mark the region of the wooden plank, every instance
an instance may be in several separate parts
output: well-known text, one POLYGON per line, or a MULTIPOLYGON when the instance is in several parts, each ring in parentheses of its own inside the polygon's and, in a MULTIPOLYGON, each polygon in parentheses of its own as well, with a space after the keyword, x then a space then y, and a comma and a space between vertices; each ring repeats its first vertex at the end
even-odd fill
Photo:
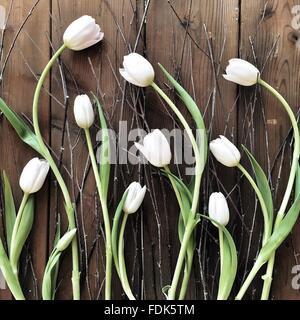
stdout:
MULTIPOLYGON (((297 44, 298 31, 292 29, 291 25, 293 16, 291 12, 293 6, 296 5, 295 1, 278 1, 274 2, 256 1, 242 1, 241 14, 241 44, 240 51, 242 57, 248 57, 251 62, 255 61, 260 69, 265 65, 262 77, 279 91, 287 100, 297 113, 299 102, 298 86, 299 88, 299 52, 297 44), (254 45, 249 42, 250 36, 254 45), (255 51, 256 59, 252 56, 255 51)), ((262 103, 257 102, 252 105, 255 109, 253 120, 253 130, 250 134, 252 148, 257 158, 267 171, 277 158, 275 167, 272 173, 273 186, 276 191, 276 183, 280 177, 280 188, 275 193, 277 209, 281 202, 289 174, 291 149, 289 145, 290 137, 287 141, 284 163, 280 162, 281 154, 276 158, 278 151, 285 140, 291 126, 288 118, 285 112, 278 102, 262 89, 262 103), (265 111, 265 121, 263 118, 262 107, 265 111), (279 178, 279 168, 283 168, 279 178), (268 146, 265 138, 267 132, 268 146), (269 158, 266 156, 269 151, 269 158)), ((299 299, 299 292, 291 288, 292 276, 291 269, 297 262, 297 256, 299 252, 299 224, 289 239, 283 244, 277 255, 273 284, 272 299, 299 299)), ((243 123, 246 108, 245 101, 249 108, 249 103, 253 102, 253 89, 251 95, 243 95, 240 107, 241 112, 239 122, 243 123)), ((249 196, 245 201, 245 208, 249 207, 252 200, 249 196)), ((260 291, 257 285, 256 298, 259 298, 260 291)), ((246 142, 249 146, 249 138, 246 142)))
MULTIPOLYGON (((146 53, 150 60, 155 65, 156 73, 156 81, 163 86, 165 79, 155 63, 160 62, 168 69, 171 74, 175 75, 196 100, 203 113, 206 111, 206 123, 208 128, 213 127, 209 137, 214 138, 219 134, 225 134, 234 140, 236 136, 236 123, 235 94, 234 90, 229 90, 230 85, 223 80, 221 76, 223 67, 228 59, 237 55, 238 31, 238 0, 228 1, 169 1, 151 1, 149 16, 147 22, 146 53), (221 69, 217 62, 221 61, 221 69), (210 60, 211 55, 214 61, 210 60)), ((167 215, 168 220, 163 219, 162 230, 169 230, 169 239, 164 239, 162 248, 164 260, 163 272, 163 285, 169 284, 170 276, 173 272, 178 253, 178 238, 176 225, 178 208, 172 195, 172 191, 169 187, 167 191, 168 203, 166 214, 162 210, 163 199, 157 194, 161 217, 167 215)), ((147 119, 151 128, 172 128, 174 123, 154 93, 149 91, 147 101, 147 119)), ((204 281, 209 283, 212 276, 211 270, 206 274, 205 279, 199 279, 199 259, 208 260, 201 255, 205 250, 205 244, 201 249, 200 259, 195 255, 195 270, 191 280, 191 287, 188 297, 193 298, 214 297, 214 292, 203 285, 204 281)), ((215 183, 214 175, 209 174, 210 178, 205 181, 200 201, 202 209, 206 208, 209 193, 218 189, 224 192, 230 192, 235 183, 233 179, 226 177, 232 176, 232 170, 221 168, 226 178, 224 182, 225 190, 215 183)), ((212 244, 206 248, 206 253, 213 252, 216 256, 217 248, 212 244)), ((156 232, 147 235, 155 244, 157 249, 156 232)), ((158 292, 160 286, 160 282, 155 282, 155 288, 158 292)), ((211 253, 210 255, 214 273, 215 269, 211 253)), ((156 267, 153 276, 160 271, 156 267)), ((182 111, 186 116, 188 112, 182 111)), ((149 277, 147 281, 152 281, 149 277)))
MULTIPOLYGON (((64 173, 71 191, 72 197, 76 198, 81 194, 77 185, 81 186, 87 162, 87 149, 84 134, 77 129, 73 114, 73 102, 76 95, 80 93, 88 93, 92 90, 97 93, 107 113, 109 123, 114 129, 118 129, 119 121, 127 117, 132 118, 132 113, 126 105, 122 106, 122 88, 119 82, 118 68, 122 65, 122 56, 128 53, 129 45, 133 46, 136 33, 134 19, 136 7, 134 1, 83 1, 66 0, 61 1, 53 1, 52 15, 53 41, 55 49, 60 45, 63 32, 70 22, 84 14, 92 15, 100 25, 106 35, 104 41, 94 47, 81 52, 72 52, 68 50, 63 54, 63 69, 66 80, 69 99, 66 114, 66 123, 64 127, 65 112, 60 104, 64 104, 59 71, 57 65, 52 76, 52 93, 61 103, 52 100, 51 121, 52 125, 51 138, 52 147, 58 154, 64 146, 62 163, 66 166, 73 177, 69 177, 64 173), (62 136, 65 126, 65 138, 62 144, 62 136), (70 153, 70 145, 75 147, 70 153), (73 189, 70 187, 73 182, 73 189), (124 108, 123 115, 121 109, 124 108)), ((87 257, 82 251, 82 299, 97 299, 103 297, 104 262, 105 254, 103 243, 103 221, 96 191, 93 173, 90 169, 83 190, 83 197, 78 199, 77 216, 80 227, 80 234, 82 250, 86 250, 87 257)), ((70 256, 64 262, 61 269, 61 286, 57 297, 63 299, 71 298, 70 275, 70 256)), ((126 184, 121 180, 120 173, 116 171, 114 179, 119 182, 111 191, 110 204, 110 214, 112 219, 117 202, 117 198, 112 202, 112 195, 120 196, 126 184)), ((51 225, 54 226, 55 211, 57 213, 55 190, 51 199, 51 225)), ((119 281, 113 281, 114 297, 120 298, 122 294, 119 281)), ((61 194, 59 195, 59 212, 63 214, 61 194)), ((92 134, 94 142, 99 122, 93 129, 92 134)), ((50 237, 50 246, 53 239, 53 233, 50 237)))
MULTIPOLYGON (((3 62, 10 51, 9 56, 1 85, 1 96, 19 113, 31 118, 31 113, 33 94, 37 82, 36 78, 42 71, 49 57, 48 44, 46 35, 49 31, 49 11, 50 5, 49 1, 41 1, 34 9, 31 16, 26 19, 36 2, 32 0, 20 1, 22 0, 13 1, 7 27, 4 38, 4 49, 3 62), (14 41, 13 50, 9 49, 14 41)), ((47 182, 42 191, 36 196, 36 210, 35 221, 28 247, 30 254, 26 259, 24 254, 21 271, 25 274, 24 286, 25 295, 32 299, 40 297, 41 284, 47 253, 48 204, 48 190, 47 182)), ((17 205, 20 204, 22 194, 18 186, 18 180, 23 167, 35 154, 19 141, 13 130, 3 118, 1 118, 0 133, 0 166, 7 171, 13 187, 17 205)), ((40 123, 45 139, 49 140, 49 97, 43 93, 41 99, 40 123)), ((5 6, 8 12, 11 1, 5 0, 0 3, 5 6)), ((0 299, 8 298, 7 292, 0 291, 0 299)), ((48 89, 48 81, 44 86, 48 89)))

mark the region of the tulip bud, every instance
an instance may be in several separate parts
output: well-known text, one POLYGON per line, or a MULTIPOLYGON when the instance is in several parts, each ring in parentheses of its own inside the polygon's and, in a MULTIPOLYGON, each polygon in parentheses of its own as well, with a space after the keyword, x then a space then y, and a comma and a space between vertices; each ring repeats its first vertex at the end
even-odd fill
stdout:
POLYGON ((241 155, 239 151, 234 144, 233 144, 225 137, 221 135, 219 135, 221 136, 217 139, 210 142, 210 150, 213 154, 216 159, 225 166, 230 167, 234 167, 238 165, 240 161, 241 157, 241 155))
POLYGON ((257 83, 258 80, 260 76, 260 73, 258 69, 250 63, 242 59, 238 59, 237 58, 229 60, 229 64, 226 69, 226 74, 223 75, 224 78, 230 81, 243 86, 251 86, 257 83))
POLYGON ((209 217, 221 225, 225 227, 228 224, 229 220, 229 210, 227 202, 225 196, 221 193, 216 193, 218 192, 211 194, 210 198, 209 199, 209 217))
POLYGON ((171 160, 172 156, 169 143, 164 135, 160 130, 157 129, 147 135, 146 135, 143 141, 143 145, 136 143, 135 144, 136 147, 153 166, 161 168, 169 165, 171 160))
POLYGON ((22 190, 26 193, 30 194, 38 192, 42 187, 44 183, 50 167, 48 162, 45 160, 41 160, 37 158, 32 158, 34 159, 30 160, 24 168, 21 175, 19 180, 19 184, 22 190))
POLYGON ((73 239, 77 231, 77 229, 75 228, 66 233, 58 242, 56 246, 56 248, 58 252, 62 252, 67 249, 68 245, 69 246, 73 239))
POLYGON ((85 15, 72 22, 65 31, 63 38, 64 43, 66 47, 70 49, 75 51, 79 51, 88 48, 101 41, 104 37, 104 33, 102 33, 99 25, 95 23, 95 19, 90 16, 85 15))
POLYGON ((132 182, 127 189, 127 194, 125 202, 123 207, 123 211, 128 214, 132 214, 134 213, 138 210, 142 203, 144 199, 146 191, 146 185, 142 188, 140 184, 137 182, 132 182))
POLYGON ((94 112, 90 98, 86 95, 80 95, 76 97, 74 104, 74 114, 77 125, 81 128, 85 129, 89 129, 92 125, 94 123, 94 119, 95 117, 94 112))
POLYGON ((141 87, 145 87, 149 86, 153 83, 155 75, 154 70, 151 64, 142 56, 136 53, 132 53, 124 57, 123 69, 119 69, 121 75, 129 82, 137 86, 141 87))

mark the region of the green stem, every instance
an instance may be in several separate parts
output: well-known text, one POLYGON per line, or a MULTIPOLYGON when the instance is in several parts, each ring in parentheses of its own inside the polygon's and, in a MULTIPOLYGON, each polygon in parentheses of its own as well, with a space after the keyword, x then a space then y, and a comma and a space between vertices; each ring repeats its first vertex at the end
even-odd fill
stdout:
POLYGON ((196 225, 195 222, 195 218, 191 216, 190 216, 188 221, 186 227, 181 245, 181 246, 173 277, 172 281, 171 286, 168 292, 168 300, 175 300, 176 296, 176 292, 181 272, 183 264, 185 260, 188 245, 189 245, 190 238, 196 225))
POLYGON ((11 265, 4 248, 3 245, 1 238, 0 240, 0 266, 2 273, 11 292, 16 300, 25 300, 25 298, 20 285, 18 278, 13 271, 11 265))
POLYGON ((251 176, 244 167, 240 164, 237 165, 237 166, 247 179, 251 185, 255 192, 259 201, 262 210, 264 221, 264 232, 262 244, 264 245, 266 243, 270 236, 272 232, 272 226, 269 219, 269 216, 267 208, 262 194, 257 185, 251 176))
POLYGON ((30 194, 28 193, 24 193, 19 209, 17 215, 13 229, 11 240, 10 260, 13 271, 17 278, 18 276, 18 261, 15 260, 14 254, 16 250, 16 239, 19 228, 20 223, 22 219, 23 212, 27 202, 30 194))
POLYGON ((157 93, 162 97, 171 108, 178 118, 182 124, 187 133, 192 145, 194 151, 196 163, 195 166, 195 183, 191 210, 191 214, 195 216, 198 206, 199 197, 201 180, 202 171, 201 166, 201 158, 198 146, 196 140, 190 127, 182 114, 176 106, 168 96, 164 93, 162 89, 153 82, 152 86, 157 93))
MULTIPOLYGON (((198 207, 201 180, 203 169, 201 165, 202 160, 196 140, 190 127, 182 114, 173 102, 164 92, 160 87, 153 82, 151 86, 166 102, 170 107, 176 115, 182 124, 189 138, 192 145, 195 157, 195 180, 193 196, 191 210, 191 217, 188 218, 188 221, 193 220, 196 214, 198 207)), ((176 291, 184 260, 187 249, 190 239, 191 233, 187 225, 186 228, 176 266, 174 275, 172 281, 171 287, 168 294, 168 299, 171 300, 175 299, 176 291)), ((188 281, 191 268, 189 268, 189 274, 185 273, 183 290, 180 296, 185 295, 186 288, 188 281)))
POLYGON ((236 300, 241 300, 252 282, 258 272, 263 264, 258 260, 257 260, 254 265, 252 269, 246 279, 239 291, 235 299, 236 300))
POLYGON ((122 285, 123 289, 127 296, 130 300, 136 300, 131 290, 128 278, 126 269, 126 265, 124 255, 124 234, 127 221, 128 217, 128 213, 124 213, 124 215, 120 229, 119 239, 118 252, 119 269, 120 273, 120 278, 122 285))
POLYGON ((190 280, 190 276, 192 269, 193 263, 194 251, 195 249, 190 240, 190 242, 187 249, 186 260, 184 273, 181 287, 179 295, 179 300, 183 300, 185 299, 189 281, 190 280))
MULTIPOLYGON (((276 230, 283 218, 291 195, 296 176, 299 161, 300 153, 300 139, 298 123, 293 111, 290 106, 281 94, 277 91, 271 86, 267 83, 261 79, 257 82, 270 92, 279 100, 286 111, 291 121, 294 133, 294 147, 292 163, 291 169, 285 193, 280 207, 278 212, 274 226, 274 230, 276 230)), ((267 271, 264 277, 264 282, 262 294, 261 299, 266 301, 269 297, 272 281, 273 272, 275 260, 275 251, 269 259, 267 266, 267 271)))
MULTIPOLYGON (((53 173, 54 174, 63 194, 65 202, 66 212, 70 229, 76 228, 76 226, 74 210, 70 195, 69 194, 68 189, 60 172, 48 149, 43 140, 39 125, 39 119, 38 115, 39 101, 42 88, 45 81, 51 69, 51 68, 62 53, 66 47, 63 45, 53 56, 46 66, 39 80, 35 91, 33 103, 33 124, 35 133, 40 147, 42 151, 42 154, 49 163, 53 173)), ((73 298, 75 300, 80 300, 80 278, 79 265, 78 248, 77 237, 74 237, 72 244, 72 263, 73 267, 72 274, 73 298)))
POLYGON ((110 301, 111 297, 111 291, 112 269, 112 248, 111 229, 109 215, 108 211, 106 198, 103 193, 97 164, 96 159, 94 152, 91 138, 89 129, 85 129, 85 133, 91 162, 95 178, 101 205, 103 215, 105 231, 106 241, 106 268, 105 291, 105 299, 110 301))

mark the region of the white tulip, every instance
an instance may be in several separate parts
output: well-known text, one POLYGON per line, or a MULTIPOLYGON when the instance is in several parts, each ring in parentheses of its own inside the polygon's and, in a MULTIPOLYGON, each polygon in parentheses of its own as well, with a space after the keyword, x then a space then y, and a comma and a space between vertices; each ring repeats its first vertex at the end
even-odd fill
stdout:
POLYGON ((171 160, 172 156, 169 143, 165 136, 160 130, 157 129, 147 135, 146 135, 143 141, 143 145, 135 142, 135 146, 153 166, 161 168, 169 165, 171 160))
POLYGON ((74 114, 77 125, 81 128, 86 129, 90 128, 94 122, 94 118, 95 118, 93 107, 90 98, 86 95, 80 95, 75 98, 74 107, 74 114))
POLYGON ((226 69, 226 74, 223 75, 224 78, 230 81, 243 86, 251 86, 257 83, 258 80, 260 76, 260 72, 259 71, 255 66, 248 62, 242 59, 234 58, 236 59, 233 59, 229 60, 229 64, 226 69))
POLYGON ((214 220, 218 223, 223 226, 225 226, 228 224, 230 216, 229 215, 229 210, 227 202, 225 196, 221 193, 216 193, 218 192, 211 194, 210 198, 209 199, 209 217, 214 220))
POLYGON ((43 160, 36 158, 31 159, 24 168, 21 175, 19 180, 19 184, 24 193, 30 194, 38 192, 42 187, 44 183, 50 167, 48 162, 45 160, 43 160))
POLYGON ((152 84, 154 80, 155 75, 154 70, 152 66, 149 61, 142 56, 136 53, 132 53, 124 57, 123 69, 119 69, 121 75, 129 82, 137 86, 142 87, 146 87, 152 84))
POLYGON ((220 136, 220 137, 210 142, 210 150, 216 159, 225 166, 230 167, 234 167, 238 165, 240 161, 241 157, 241 155, 239 151, 234 144, 230 142, 227 138, 221 135, 220 136))
POLYGON ((132 214, 136 212, 138 210, 142 203, 144 199, 146 191, 146 186, 142 187, 141 186, 138 182, 132 182, 129 186, 126 191, 128 192, 127 195, 123 208, 123 211, 128 214, 132 214))
POLYGON ((70 49, 75 51, 79 51, 88 48, 99 42, 103 39, 104 35, 99 25, 95 23, 95 19, 90 16, 85 15, 72 22, 65 31, 63 38, 64 43, 66 47, 70 49))

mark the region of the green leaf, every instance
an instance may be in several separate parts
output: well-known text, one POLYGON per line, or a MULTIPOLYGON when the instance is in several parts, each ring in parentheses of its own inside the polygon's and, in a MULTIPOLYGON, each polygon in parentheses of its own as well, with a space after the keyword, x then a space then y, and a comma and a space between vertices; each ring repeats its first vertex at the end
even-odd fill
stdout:
POLYGON ((118 274, 120 277, 120 270, 118 256, 118 234, 120 218, 121 218, 123 211, 124 203, 125 203, 128 192, 126 190, 122 197, 121 201, 120 201, 115 213, 113 221, 112 234, 112 252, 115 265, 118 274))
POLYGON ((263 170, 256 160, 247 148, 244 145, 242 146, 248 157, 251 163, 253 171, 254 171, 257 183, 257 185, 260 191, 263 196, 267 209, 269 216, 269 220, 272 225, 273 219, 274 209, 273 205, 272 192, 271 192, 268 180, 263 170))
POLYGON ((17 277, 14 273, 11 265, 1 239, 0 240, 0 267, 3 275, 9 288, 16 299, 21 300, 25 300, 20 284, 17 277))
POLYGON ((202 217, 210 221, 216 225, 222 230, 224 236, 223 247, 224 257, 223 266, 220 273, 218 296, 224 299, 228 299, 234 283, 236 277, 237 271, 237 263, 238 261, 237 256, 237 252, 235 244, 233 239, 230 233, 225 227, 209 217, 204 215, 199 215, 202 217))
POLYGON ((166 176, 168 176, 172 177, 175 181, 179 189, 181 194, 184 193, 184 196, 188 198, 189 202, 192 203, 192 195, 190 191, 186 185, 184 184, 182 180, 181 180, 175 175, 170 172, 168 172, 165 170, 161 170, 161 172, 166 176))
POLYGON ((161 64, 159 64, 160 68, 171 83, 172 84, 187 108, 196 124, 197 129, 201 132, 200 140, 198 142, 199 147, 199 151, 201 159, 201 166, 203 171, 206 164, 208 152, 208 141, 206 129, 204 120, 200 111, 196 103, 193 99, 183 87, 175 80, 161 64))
POLYGON ((297 173, 296 171, 295 189, 295 201, 300 193, 300 167, 298 163, 297 173))
POLYGON ((3 171, 3 175, 2 177, 3 181, 4 197, 5 220, 6 239, 8 248, 8 251, 10 254, 11 240, 14 226, 16 218, 16 212, 13 195, 10 183, 5 171, 3 171))
POLYGON ((100 124, 102 137, 101 142, 102 140, 100 159, 100 176, 101 184, 105 198, 107 198, 108 189, 109 185, 110 171, 110 141, 109 132, 106 121, 103 109, 101 105, 99 100, 94 93, 92 93, 97 106, 100 120, 100 124))
POLYGON ((34 133, 30 128, 17 113, 15 113, 0 97, 0 111, 2 111, 6 118, 10 123, 20 138, 22 140, 36 151, 42 155, 43 155, 42 151, 41 150, 37 139, 35 134, 34 133))
POLYGON ((14 245, 11 249, 11 254, 10 256, 11 264, 17 266, 18 264, 19 258, 25 243, 31 231, 33 225, 34 219, 34 195, 31 195, 28 199, 24 208, 18 229, 16 233, 16 237, 14 241, 14 245))
POLYGON ((226 249, 230 254, 231 261, 230 262, 226 268, 225 270, 223 267, 222 274, 223 272, 225 278, 223 281, 224 287, 222 293, 223 300, 224 299, 228 299, 228 298, 230 294, 236 277, 237 271, 237 263, 238 263, 236 246, 235 245, 234 241, 229 232, 225 227, 223 227, 223 231, 225 236, 224 240, 224 244, 227 248, 226 249))
POLYGON ((267 242, 261 250, 260 255, 264 262, 266 262, 272 254, 282 243, 285 240, 292 230, 297 221, 300 211, 300 191, 299 193, 300 187, 299 188, 300 180, 300 170, 298 165, 296 180, 296 192, 297 197, 295 201, 290 209, 273 233, 267 242))
POLYGON ((62 253, 63 252, 58 252, 56 251, 58 250, 54 249, 51 254, 47 263, 44 274, 43 278, 42 287, 42 294, 43 300, 54 300, 55 293, 56 287, 56 278, 54 282, 53 280, 57 269, 59 265, 59 260, 62 253))
MULTIPOLYGON (((57 281, 59 269, 59 261, 58 261, 53 268, 53 270, 51 273, 52 291, 52 300, 54 300, 56 291, 57 281)), ((54 248, 55 248, 58 242, 61 237, 61 227, 60 214, 58 214, 57 221, 56 232, 54 242, 54 248)))
POLYGON ((171 287, 170 285, 167 285, 162 288, 162 292, 166 299, 168 298, 168 292, 171 287))

